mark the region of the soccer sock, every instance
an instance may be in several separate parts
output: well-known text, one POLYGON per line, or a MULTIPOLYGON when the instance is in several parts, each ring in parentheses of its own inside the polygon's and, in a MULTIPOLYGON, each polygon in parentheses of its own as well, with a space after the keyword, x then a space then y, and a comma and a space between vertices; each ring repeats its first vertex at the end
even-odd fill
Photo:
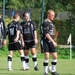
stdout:
POLYGON ((22 64, 22 68, 25 69, 26 63, 25 65, 25 60, 24 55, 22 55, 20 56, 22 64))
POLYGON ((29 56, 25 56, 26 67, 28 67, 29 60, 29 56))
POLYGON ((53 60, 52 60, 51 64, 51 68, 53 71, 57 71, 56 70, 57 59, 53 60))
POLYGON ((36 55, 33 55, 32 58, 34 65, 34 67, 37 66, 37 59, 36 55))
POLYGON ((44 60, 43 64, 44 68, 44 73, 48 73, 48 60, 44 60))
POLYGON ((7 60, 8 58, 8 69, 11 69, 12 63, 12 56, 10 55, 9 54, 7 60))

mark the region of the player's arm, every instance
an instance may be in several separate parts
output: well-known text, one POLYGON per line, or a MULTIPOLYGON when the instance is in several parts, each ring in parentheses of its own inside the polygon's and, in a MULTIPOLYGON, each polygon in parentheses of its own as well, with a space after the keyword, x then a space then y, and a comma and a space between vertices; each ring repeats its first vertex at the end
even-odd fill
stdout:
POLYGON ((20 38, 22 43, 22 47, 24 47, 25 43, 24 45, 23 34, 20 34, 20 38))
POLYGON ((3 46, 6 45, 6 33, 5 24, 3 20, 3 40, 2 44, 3 46))
POLYGON ((22 43, 22 47, 24 47, 25 43, 24 45, 23 33, 23 30, 21 24, 20 26, 20 39, 22 43))
POLYGON ((37 35, 36 26, 34 22, 33 21, 34 33, 34 41, 36 45, 38 42, 37 35))
POLYGON ((34 34, 34 39, 36 45, 38 43, 37 36, 37 31, 35 29, 34 34))
POLYGON ((51 41, 56 48, 57 44, 56 43, 51 37, 48 33, 44 35, 46 36, 46 38, 50 41, 51 41))
POLYGON ((49 34, 49 31, 46 23, 43 23, 42 27, 43 25, 43 32, 46 38, 51 42, 52 42, 55 47, 57 46, 56 42, 53 40, 49 34))
POLYGON ((17 30, 16 33, 16 38, 14 40, 16 43, 18 41, 20 33, 20 30, 17 30))

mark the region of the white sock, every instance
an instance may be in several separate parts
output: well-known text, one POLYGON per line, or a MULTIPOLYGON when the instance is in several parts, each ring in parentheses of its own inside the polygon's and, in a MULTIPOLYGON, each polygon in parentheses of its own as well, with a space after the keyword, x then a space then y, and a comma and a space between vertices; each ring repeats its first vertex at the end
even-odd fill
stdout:
MULTIPOLYGON (((29 63, 30 62, 24 62, 26 63, 26 67, 28 67, 29 63)), ((25 59, 29 59, 29 56, 25 56, 25 59)))
POLYGON ((25 69, 26 67, 25 58, 24 60, 24 55, 19 56, 23 58, 23 60, 21 60, 22 64, 22 68, 25 69))
MULTIPOLYGON (((48 66, 44 66, 44 73, 48 73, 48 66)), ((44 63, 48 63, 48 60, 44 60, 44 63)))
POLYGON ((8 61, 8 68, 11 69, 12 63, 12 61, 8 61))
MULTIPOLYGON (((55 72, 56 70, 56 65, 51 64, 53 65, 51 65, 52 72, 55 72)), ((57 60, 53 60, 51 61, 57 63, 57 60)))
MULTIPOLYGON (((37 66, 37 61, 33 61, 34 67, 37 66)), ((36 55, 33 55, 32 57, 33 59, 36 58, 37 60, 36 55)))
MULTIPOLYGON (((12 61, 10 60, 8 60, 8 68, 11 68, 12 66, 12 61)), ((12 56, 10 55, 7 56, 10 57, 12 60, 12 56)))

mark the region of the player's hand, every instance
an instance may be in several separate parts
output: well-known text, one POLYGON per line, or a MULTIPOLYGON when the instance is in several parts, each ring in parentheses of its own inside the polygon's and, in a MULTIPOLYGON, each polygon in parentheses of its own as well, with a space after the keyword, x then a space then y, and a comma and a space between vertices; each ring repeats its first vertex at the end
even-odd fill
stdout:
POLYGON ((16 38, 15 37, 14 42, 17 42, 18 40, 18 38, 16 38))
POLYGON ((36 39, 34 39, 35 44, 39 43, 38 42, 38 40, 36 39))
POLYGON ((6 44, 6 40, 5 38, 2 42, 2 45, 5 46, 6 44))
POLYGON ((55 42, 53 42, 54 47, 57 47, 57 43, 55 42))

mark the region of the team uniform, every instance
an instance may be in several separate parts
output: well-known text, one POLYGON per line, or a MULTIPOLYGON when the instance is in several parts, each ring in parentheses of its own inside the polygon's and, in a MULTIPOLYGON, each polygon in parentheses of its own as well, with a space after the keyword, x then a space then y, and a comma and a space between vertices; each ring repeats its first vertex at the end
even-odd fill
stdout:
POLYGON ((22 22, 21 24, 22 28, 22 31, 21 31, 23 35, 24 43, 25 43, 24 50, 29 50, 29 48, 35 48, 36 47, 34 41, 34 32, 36 29, 36 24, 35 26, 34 22, 30 21, 26 22, 22 22))
POLYGON ((0 49, 2 46, 2 39, 6 39, 5 28, 5 24, 2 18, 0 18, 0 49))
MULTIPOLYGON (((49 20, 45 20, 43 23, 41 29, 42 27, 42 35, 41 42, 42 50, 44 51, 41 51, 45 53, 46 52, 52 53, 57 52, 56 48, 54 47, 53 43, 46 38, 46 34, 49 34, 53 40, 54 38, 54 27, 53 23, 48 21, 49 20)), ((51 66, 49 67, 49 71, 50 71, 52 75, 58 75, 56 72, 56 67, 55 69, 57 62, 57 60, 53 60, 52 58, 51 66)), ((44 73, 45 71, 44 75, 47 75, 48 64, 48 60, 44 60, 43 64, 44 68, 44 73)))
MULTIPOLYGON (((25 45, 23 49, 25 50, 29 50, 31 48, 35 48, 36 46, 34 40, 34 31, 36 30, 36 26, 34 22, 30 20, 27 22, 22 22, 21 25, 21 30, 22 28, 21 32, 23 36, 23 38, 25 45)), ((36 70, 38 70, 37 65, 37 59, 36 54, 32 56, 32 59, 34 63, 34 70, 38 71, 36 70)), ((29 55, 25 56, 25 60, 27 68, 28 69, 29 69, 28 65, 29 61, 29 56, 27 56, 29 55)))
MULTIPOLYGON (((8 35, 9 43, 8 48, 10 53, 10 51, 18 50, 22 50, 22 45, 21 44, 20 37, 19 37, 17 42, 14 42, 14 40, 17 36, 17 31, 20 30, 20 24, 17 20, 17 23, 16 21, 12 21, 8 26, 6 30, 6 34, 8 35)), ((12 71, 12 67, 11 69, 12 63, 12 57, 9 53, 8 58, 8 71, 12 71)), ((25 61, 24 54, 20 54, 20 56, 22 64, 22 69, 25 70, 25 61)))
POLYGON ((17 30, 20 30, 20 23, 15 21, 12 21, 8 26, 6 30, 6 34, 8 35, 9 43, 9 47, 8 45, 9 51, 12 50, 21 50, 22 48, 20 38, 19 38, 17 42, 14 42, 14 40, 16 37, 17 30))
POLYGON ((43 29, 42 33, 43 32, 42 36, 43 34, 42 41, 44 42, 41 43, 43 47, 41 48, 43 48, 43 52, 56 52, 56 48, 54 47, 53 43, 46 38, 45 35, 46 34, 48 33, 51 37, 53 40, 54 38, 54 27, 53 23, 46 20, 45 20, 42 25, 42 31, 43 29))

